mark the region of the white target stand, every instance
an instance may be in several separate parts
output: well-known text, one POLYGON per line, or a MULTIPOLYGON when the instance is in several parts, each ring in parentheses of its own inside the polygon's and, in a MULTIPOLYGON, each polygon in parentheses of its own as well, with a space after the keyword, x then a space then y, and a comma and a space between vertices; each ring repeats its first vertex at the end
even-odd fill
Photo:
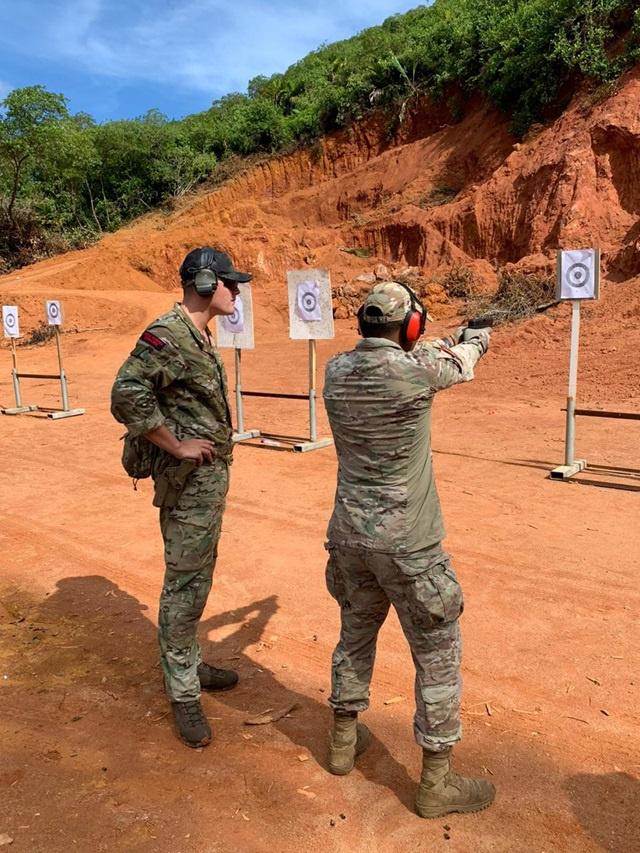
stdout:
MULTIPOLYGON (((308 394, 300 394, 273 392, 242 391, 243 396, 307 401, 309 408, 309 435, 305 437, 292 436, 261 432, 260 446, 280 450, 291 450, 295 452, 306 452, 328 446, 334 442, 331 438, 317 438, 317 417, 316 378, 317 366, 316 339, 330 339, 334 337, 332 299, 329 272, 325 270, 288 271, 288 291, 290 330, 290 338, 308 340, 308 394)), ((238 370, 240 358, 237 352, 236 365, 238 370)), ((237 411, 242 411, 240 398, 237 411)))
POLYGON ((63 364, 59 330, 63 316, 61 303, 56 300, 48 300, 45 304, 47 318, 49 325, 54 327, 59 369, 58 374, 40 374, 22 373, 18 371, 15 341, 20 336, 19 329, 18 310, 17 306, 3 306, 3 324, 4 336, 11 339, 12 363, 12 376, 17 407, 0 410, 3 415, 14 415, 26 412, 39 411, 45 413, 49 419, 59 419, 81 415, 85 413, 85 409, 69 409, 67 379, 63 364), (61 386, 62 410, 50 410, 46 407, 35 405, 23 405, 20 384, 20 379, 52 379, 60 381, 61 386))
POLYGON ((260 429, 245 429, 244 422, 242 391, 241 356, 243 349, 254 349, 253 314, 251 288, 247 283, 238 283, 240 294, 236 297, 234 314, 230 316, 216 316, 216 343, 219 348, 233 348, 235 352, 235 388, 237 428, 233 435, 233 443, 249 440, 260 436, 260 429))
POLYGON ((290 338, 294 340, 308 340, 308 355, 309 389, 308 393, 309 415, 309 439, 293 441, 293 450, 297 452, 305 452, 325 447, 334 443, 331 438, 317 438, 317 407, 316 384, 317 360, 316 341, 320 339, 332 339, 334 335, 332 298, 329 271, 322 269, 291 271, 287 272, 290 327, 290 338))
POLYGON ((256 429, 245 429, 244 422, 242 393, 241 374, 241 358, 242 348, 235 348, 235 389, 236 401, 237 423, 237 429, 233 436, 233 440, 235 443, 255 438, 260 436, 260 430, 256 429))
POLYGON ((576 415, 585 413, 576 409, 579 340, 581 304, 582 300, 595 300, 599 298, 600 271, 600 249, 588 249, 584 250, 559 251, 557 255, 557 298, 562 301, 572 301, 572 319, 570 353, 569 385, 566 409, 565 452, 565 463, 549 472, 552 479, 566 480, 585 469, 587 465, 586 459, 575 459, 575 429, 576 415))

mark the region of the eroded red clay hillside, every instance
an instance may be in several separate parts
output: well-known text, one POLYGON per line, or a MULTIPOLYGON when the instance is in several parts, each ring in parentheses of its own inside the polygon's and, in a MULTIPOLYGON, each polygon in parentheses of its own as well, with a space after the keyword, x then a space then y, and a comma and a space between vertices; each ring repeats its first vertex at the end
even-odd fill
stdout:
MULTIPOLYGON (((183 202, 175 212, 156 213, 104 239, 94 247, 49 260, 0 279, 2 290, 23 308, 25 326, 36 319, 29 292, 64 290, 132 291, 169 289, 175 287, 175 269, 188 247, 207 243, 227 249, 243 268, 254 270, 257 302, 267 311, 285 309, 284 275, 287 269, 319 266, 331 269, 337 316, 350 316, 364 283, 355 279, 371 274, 378 263, 386 264, 390 276, 412 266, 419 282, 432 284, 423 291, 437 316, 447 316, 447 293, 437 282, 439 272, 454 267, 472 269, 477 281, 491 288, 498 269, 510 264, 525 272, 551 273, 557 248, 601 246, 605 273, 615 282, 640 274, 640 68, 625 75, 614 93, 599 101, 590 95, 578 95, 561 117, 547 127, 535 127, 521 143, 514 138, 505 119, 478 103, 456 124, 443 107, 422 103, 389 141, 385 120, 378 116, 289 156, 271 159, 245 171, 218 189, 183 202), (343 250, 367 248, 371 255, 363 259, 343 250)), ((74 314, 93 312, 75 295, 74 314)), ((113 320, 138 322, 125 312, 113 320)))

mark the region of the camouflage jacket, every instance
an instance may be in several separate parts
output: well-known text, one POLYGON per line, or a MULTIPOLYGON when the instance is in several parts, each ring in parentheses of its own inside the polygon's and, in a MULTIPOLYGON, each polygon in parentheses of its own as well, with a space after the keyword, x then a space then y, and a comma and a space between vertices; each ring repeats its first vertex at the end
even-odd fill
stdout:
POLYGON ((164 424, 180 440, 191 438, 209 439, 215 443, 220 458, 230 463, 232 447, 232 428, 225 368, 215 347, 210 341, 205 340, 177 302, 172 310, 149 325, 120 369, 112 389, 111 411, 116 420, 125 425, 132 436, 142 435, 164 424))
POLYGON ((392 553, 411 553, 441 541, 445 535, 439 500, 433 476, 430 441, 431 409, 435 392, 473 378, 473 367, 488 347, 488 334, 484 333, 479 339, 448 349, 435 343, 418 343, 409 354, 391 340, 365 337, 352 351, 338 354, 327 363, 323 396, 335 443, 338 459, 338 479, 334 508, 327 534, 330 542, 392 553))

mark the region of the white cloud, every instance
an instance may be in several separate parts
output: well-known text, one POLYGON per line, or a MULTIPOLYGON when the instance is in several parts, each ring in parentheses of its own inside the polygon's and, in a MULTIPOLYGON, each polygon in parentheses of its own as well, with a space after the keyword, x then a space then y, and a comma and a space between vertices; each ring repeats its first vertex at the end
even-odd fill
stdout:
POLYGON ((11 92, 14 87, 10 84, 0 79, 0 100, 4 100, 5 97, 11 92))
POLYGON ((144 82, 165 85, 176 91, 206 92, 213 98, 232 91, 244 91, 248 80, 258 74, 268 75, 284 69, 323 43, 347 37, 368 26, 373 26, 398 11, 405 11, 414 4, 391 0, 286 0, 114 0, 23 0, 10 17, 0 9, 0 44, 10 37, 13 50, 23 42, 38 58, 62 61, 81 72, 124 82, 144 82))

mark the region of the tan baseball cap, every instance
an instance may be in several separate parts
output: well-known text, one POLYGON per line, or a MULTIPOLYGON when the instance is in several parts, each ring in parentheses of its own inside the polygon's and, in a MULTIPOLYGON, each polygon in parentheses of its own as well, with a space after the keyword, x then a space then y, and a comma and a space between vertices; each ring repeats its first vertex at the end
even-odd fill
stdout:
MULTIPOLYGON (((413 306, 419 311, 423 308, 417 296, 408 286, 393 282, 382 282, 374 285, 365 299, 363 306, 363 318, 365 322, 373 324, 384 324, 402 321, 413 306), (412 300, 412 292, 416 301, 412 300)), ((428 320, 432 319, 427 312, 426 316, 428 320)))

